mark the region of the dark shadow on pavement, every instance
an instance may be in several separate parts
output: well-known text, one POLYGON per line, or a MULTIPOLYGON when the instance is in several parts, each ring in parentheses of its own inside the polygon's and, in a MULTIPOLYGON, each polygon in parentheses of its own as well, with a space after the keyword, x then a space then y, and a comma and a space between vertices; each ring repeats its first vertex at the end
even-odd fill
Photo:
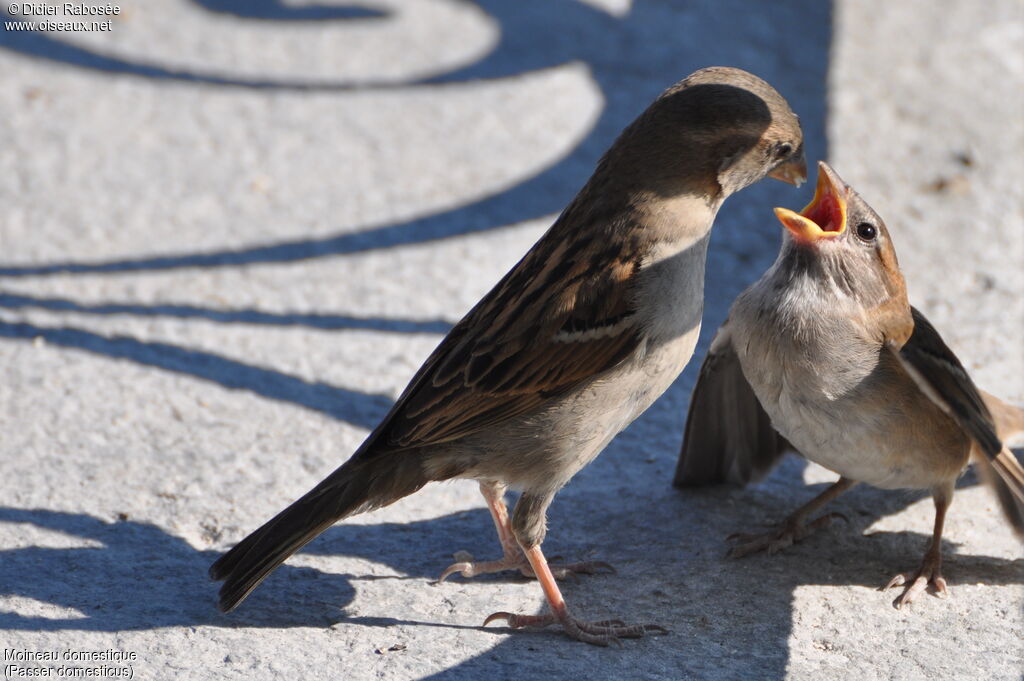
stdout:
POLYGON ((246 390, 269 399, 293 404, 326 414, 338 420, 370 430, 380 421, 390 408, 392 401, 387 395, 373 395, 320 382, 312 382, 271 369, 260 367, 209 352, 190 349, 163 342, 142 341, 128 336, 104 336, 90 331, 69 327, 46 327, 0 320, 0 337, 31 342, 38 337, 52 346, 66 347, 116 359, 122 359, 172 372, 179 373, 215 383, 231 389, 246 390))
POLYGON ((210 12, 226 14, 246 20, 289 21, 321 21, 376 18, 387 18, 389 12, 373 8, 372 3, 362 4, 357 3, 341 4, 306 4, 295 6, 276 0, 191 0, 197 5, 210 12))
MULTIPOLYGON (((614 445, 608 460, 594 462, 594 476, 622 476, 624 484, 637 485, 649 504, 640 512, 625 513, 611 504, 594 502, 596 478, 568 487, 552 508, 548 553, 610 560, 619 572, 563 582, 565 596, 577 613, 656 621, 670 629, 669 637, 630 642, 612 657, 551 631, 509 633, 499 626, 487 629, 503 639, 497 647, 434 677, 463 679, 519 661, 527 672, 538 673, 556 657, 571 656, 575 672, 611 678, 642 661, 683 678, 779 678, 785 671, 793 593, 804 585, 880 587, 893 573, 916 566, 928 537, 912 532, 862 532, 878 518, 900 511, 922 495, 860 488, 833 504, 852 519, 850 525, 837 524, 776 556, 757 555, 739 560, 725 559, 725 534, 745 525, 785 515, 795 499, 816 494, 824 485, 802 485, 802 463, 793 456, 763 484, 744 490, 718 488, 681 493, 628 472, 635 452, 614 445), (530 654, 538 646, 552 654, 530 654)), ((0 629, 23 631, 126 631, 195 626, 268 628, 407 625, 478 630, 486 612, 461 612, 446 620, 409 619, 386 608, 347 615, 355 581, 387 577, 329 573, 306 567, 282 566, 234 612, 224 616, 214 609, 216 585, 206 580, 206 570, 218 552, 196 549, 156 525, 127 519, 110 522, 84 514, 0 507, 0 521, 54 531, 89 544, 71 548, 28 546, 0 549, 0 593, 52 605, 56 612, 46 617, 27 617, 14 612, 0 612, 0 629)), ((418 522, 336 526, 308 546, 305 554, 357 557, 387 566, 407 579, 397 589, 423 589, 440 603, 453 584, 430 584, 455 550, 468 549, 483 558, 499 552, 487 511, 478 509, 418 522)), ((1024 561, 956 553, 955 536, 945 541, 947 575, 954 593, 958 584, 1024 584, 1024 561)), ((466 587, 486 593, 499 580, 525 581, 508 575, 470 580, 466 587)), ((866 609, 889 609, 893 595, 873 591, 864 598, 866 609)), ((920 607, 950 607, 929 597, 920 607)))
MULTIPOLYGON (((100 262, 65 262, 25 265, 0 265, 0 276, 14 277, 58 274, 146 272, 188 267, 217 267, 287 262, 429 242, 479 232, 559 212, 588 177, 599 157, 621 130, 664 88, 697 68, 713 64, 727 64, 749 69, 777 86, 801 117, 806 133, 808 159, 827 157, 824 135, 825 93, 831 14, 830 4, 797 0, 775 3, 767 13, 759 3, 705 0, 684 5, 638 0, 626 15, 618 18, 582 2, 549 3, 545 0, 526 0, 514 3, 486 0, 479 3, 501 26, 501 43, 478 63, 455 72, 401 85, 422 87, 514 77, 572 62, 585 62, 605 98, 605 107, 589 134, 562 160, 508 189, 463 207, 394 224, 366 226, 356 231, 317 238, 247 245, 214 251, 151 255, 100 262), (786 36, 799 41, 800 52, 790 49, 786 36)), ((9 31, 0 35, 0 47, 78 67, 120 72, 106 57, 68 53, 78 49, 41 35, 9 31)), ((744 194, 773 197, 789 202, 793 195, 780 189, 750 190, 744 194)), ((154 73, 155 66, 140 66, 127 72, 156 79, 182 76, 154 73)), ((768 230, 773 238, 752 240, 751 249, 775 242, 775 230, 768 230)), ((371 83, 337 87, 373 90, 371 83)), ((731 203, 754 201, 741 195, 731 203)), ((210 84, 229 85, 223 78, 210 84)))
POLYGON ((212 322, 280 326, 299 326, 325 330, 362 330, 392 333, 427 334, 446 334, 453 324, 441 319, 428 320, 394 319, 375 317, 356 317, 336 314, 291 312, 276 313, 250 309, 218 309, 171 303, 147 305, 135 303, 121 303, 107 302, 86 304, 63 298, 44 298, 4 292, 0 291, 0 308, 13 309, 37 309, 55 312, 109 316, 162 317, 189 319, 194 318, 212 322))

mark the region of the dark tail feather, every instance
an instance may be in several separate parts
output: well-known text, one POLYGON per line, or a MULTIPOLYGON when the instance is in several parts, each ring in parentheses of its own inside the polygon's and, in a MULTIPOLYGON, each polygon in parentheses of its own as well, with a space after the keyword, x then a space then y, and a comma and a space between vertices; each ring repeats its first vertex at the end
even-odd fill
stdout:
MULTIPOLYGON (((1009 522, 1018 536, 1024 541, 1024 469, 1008 447, 1003 446, 1001 450, 991 458, 979 453, 977 457, 984 477, 993 489, 1009 522)), ((1009 404, 983 391, 979 391, 992 416, 1000 440, 1014 439, 1024 433, 1024 410, 1009 404)))
POLYGON ((385 506, 416 491, 427 482, 417 455, 400 456, 386 454, 381 456, 353 459, 347 462, 309 492, 251 534, 215 562, 209 570, 210 579, 226 581, 220 591, 218 606, 222 612, 230 612, 282 562, 336 522, 351 515, 385 506))

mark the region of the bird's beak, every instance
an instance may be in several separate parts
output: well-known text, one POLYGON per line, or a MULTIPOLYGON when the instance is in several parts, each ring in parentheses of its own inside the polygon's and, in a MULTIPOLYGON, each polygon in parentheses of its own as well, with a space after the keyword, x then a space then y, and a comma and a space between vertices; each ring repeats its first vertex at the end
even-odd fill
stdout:
POLYGON ((776 216, 799 243, 811 244, 825 238, 834 238, 843 233, 846 227, 846 219, 848 187, 826 163, 820 162, 816 189, 813 200, 799 213, 780 207, 774 209, 776 216))
POLYGON ((768 177, 788 183, 797 187, 801 186, 807 179, 807 166, 804 154, 801 152, 799 156, 783 163, 768 173, 768 177))

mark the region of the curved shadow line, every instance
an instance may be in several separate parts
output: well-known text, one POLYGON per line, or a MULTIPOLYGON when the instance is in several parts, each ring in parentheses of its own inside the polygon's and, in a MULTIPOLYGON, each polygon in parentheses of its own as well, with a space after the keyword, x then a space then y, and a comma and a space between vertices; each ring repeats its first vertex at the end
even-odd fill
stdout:
MULTIPOLYGON (((412 86, 507 77, 577 59, 580 51, 594 50, 611 24, 623 21, 594 7, 578 2, 560 5, 553 14, 549 1, 536 0, 508 3, 501 0, 478 0, 474 3, 495 19, 500 26, 521 25, 523 14, 537 14, 531 30, 510 33, 502 29, 498 44, 476 64, 460 67, 448 74, 411 80, 381 81, 372 79, 339 81, 232 77, 194 70, 169 68, 142 61, 134 61, 104 54, 53 38, 45 32, 8 30, 0 31, 0 47, 34 58, 101 72, 216 86, 289 91, 339 92, 407 88, 412 86), (555 49, 535 50, 538 38, 547 38, 544 42, 555 49), (586 32, 586 40, 580 40, 580 31, 586 32), (565 40, 567 34, 577 40, 565 40)), ((191 0, 209 12, 250 19, 282 21, 378 20, 392 16, 390 12, 356 7, 285 7, 276 0, 252 0, 240 3, 229 0, 191 0)), ((9 15, 5 4, 0 15, 16 21, 25 18, 9 15)))
POLYGON ((39 265, 0 266, 0 276, 17 277, 62 274, 114 273, 168 270, 195 267, 215 267, 292 262, 334 255, 348 255, 408 245, 428 243, 490 230, 513 221, 518 222, 557 212, 565 205, 567 199, 554 185, 565 177, 566 170, 576 164, 580 154, 578 150, 540 173, 509 189, 490 196, 480 201, 448 211, 401 223, 319 238, 288 241, 206 253, 183 253, 89 263, 68 262, 39 265))
POLYGON ((237 323, 262 325, 303 326, 325 330, 362 330, 414 334, 446 334, 453 325, 442 319, 429 320, 391 319, 372 317, 361 317, 316 313, 274 313, 250 309, 222 310, 175 304, 147 305, 104 302, 88 305, 66 299, 34 297, 0 291, 0 308, 15 309, 37 308, 49 311, 99 315, 124 315, 158 317, 198 318, 221 323, 237 323))
MULTIPOLYGON (((423 81, 419 84, 441 84, 485 78, 502 78, 574 59, 586 64, 604 97, 604 107, 576 146, 553 164, 511 186, 462 206, 401 222, 371 226, 355 231, 309 239, 289 240, 207 252, 187 252, 90 262, 66 262, 0 266, 0 276, 16 277, 95 273, 133 273, 195 267, 210 267, 289 262, 334 255, 354 254, 406 245, 426 243, 481 232, 559 212, 585 180, 608 143, 639 110, 636 99, 615 96, 620 84, 616 74, 660 68, 667 57, 659 52, 652 57, 643 52, 622 51, 620 34, 641 31, 653 42, 672 40, 672 27, 659 24, 660 15, 647 16, 648 5, 638 1, 628 17, 616 18, 578 3, 566 5, 547 21, 541 21, 550 3, 533 0, 510 6, 497 0, 482 0, 477 2, 501 22, 502 38, 494 52, 478 63, 454 73, 423 81), (551 39, 552 50, 533 50, 537 35, 551 39), (626 62, 615 61, 620 54, 626 62)), ((654 79, 649 78, 652 97, 668 82, 654 88, 654 79)), ((820 137, 825 131, 807 129, 808 137, 820 137)), ((675 59, 670 59, 675 76, 675 59)), ((813 124, 814 116, 805 121, 813 124)))
POLYGON ((248 0, 242 4, 235 0, 190 0, 209 13, 222 14, 244 19, 280 21, 364 20, 369 19, 373 20, 391 17, 391 12, 355 3, 345 5, 336 5, 311 4, 300 6, 291 6, 283 4, 280 0, 248 0))
POLYGON ((146 342, 124 336, 108 337, 72 327, 42 327, 20 322, 0 321, 0 337, 30 341, 39 338, 52 345, 82 350, 106 357, 129 360, 135 363, 195 377, 232 389, 245 390, 267 398, 300 406, 368 430, 374 428, 391 407, 392 399, 385 395, 363 393, 319 382, 314 383, 270 369, 255 366, 214 354, 160 342, 146 342))
MULTIPOLYGON (((206 253, 185 253, 97 262, 66 262, 42 265, 0 265, 0 276, 14 277, 65 274, 132 272, 294 261, 339 254, 350 254, 458 237, 559 212, 588 175, 612 135, 637 112, 624 108, 636 104, 612 99, 574 148, 559 160, 534 175, 467 205, 395 224, 366 227, 358 231, 312 239, 286 241, 206 253)), ((391 88, 448 84, 484 79, 497 80, 544 68, 558 68, 574 60, 585 62, 609 43, 622 21, 580 3, 564 6, 551 21, 532 20, 519 13, 525 7, 537 15, 550 8, 547 3, 537 0, 512 8, 495 0, 484 0, 479 3, 502 23, 502 41, 481 62, 453 73, 419 81, 379 86, 391 88), (549 38, 555 50, 533 50, 538 31, 549 38)), ((205 81, 189 74, 148 66, 141 73, 129 64, 39 36, 7 31, 0 39, 0 45, 40 57, 106 71, 126 72, 153 77, 167 77, 219 85, 242 85, 248 87, 280 87, 280 82, 240 82, 218 77, 205 81)), ((329 87, 336 91, 377 88, 371 84, 348 84, 329 87)), ((295 82, 283 85, 289 89, 310 90, 321 86, 295 82)), ((610 89, 600 73, 593 73, 602 91, 610 89)))
MULTIPOLYGON (((5 29, 0 34, 0 47, 36 59, 111 74, 121 74, 139 77, 214 86, 244 88, 262 90, 336 92, 406 88, 417 83, 404 81, 388 82, 371 81, 329 82, 313 80, 252 79, 226 76, 183 69, 175 69, 139 61, 130 61, 117 57, 107 55, 52 38, 48 35, 35 31, 18 31, 5 29)), ((0 12, 0 17, 21 20, 5 12, 0 12)))

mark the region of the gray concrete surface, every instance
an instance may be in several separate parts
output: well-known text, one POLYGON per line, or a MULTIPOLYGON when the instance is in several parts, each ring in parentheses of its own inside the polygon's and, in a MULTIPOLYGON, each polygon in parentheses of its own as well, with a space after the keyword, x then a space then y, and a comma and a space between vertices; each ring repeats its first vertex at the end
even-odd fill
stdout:
MULTIPOLYGON (((749 1, 366 0, 360 3, 124 0, 109 33, 0 33, 0 109, 6 134, 0 167, 0 647, 18 652, 131 651, 135 679, 438 679, 569 678, 720 679, 1019 679, 1024 669, 1024 557, 989 495, 969 473, 956 496, 945 537, 951 599, 927 598, 900 612, 878 588, 895 572, 915 567, 930 531, 932 504, 920 493, 858 489, 834 505, 852 519, 778 556, 724 560, 726 534, 778 519, 834 476, 793 458, 755 488, 677 493, 669 484, 697 361, 659 402, 563 491, 552 506, 547 553, 613 561, 619 572, 566 584, 566 597, 581 616, 661 622, 672 634, 605 650, 578 644, 556 633, 515 633, 479 625, 492 610, 541 611, 538 586, 510 575, 430 585, 458 549, 486 558, 498 552, 488 516, 472 483, 437 485, 399 503, 334 528, 283 567, 232 616, 218 615, 205 570, 214 557, 333 469, 358 445, 442 335, 534 241, 580 185, 611 138, 663 87, 704 64, 750 68, 778 86, 805 121, 810 158, 829 158, 890 223, 915 304, 925 309, 985 389, 1024 403, 1024 200, 1024 10, 1019 2, 749 1)), ((771 205, 803 206, 811 192, 764 182, 725 205, 713 237, 703 348, 736 293, 772 262, 780 235, 771 205)))

